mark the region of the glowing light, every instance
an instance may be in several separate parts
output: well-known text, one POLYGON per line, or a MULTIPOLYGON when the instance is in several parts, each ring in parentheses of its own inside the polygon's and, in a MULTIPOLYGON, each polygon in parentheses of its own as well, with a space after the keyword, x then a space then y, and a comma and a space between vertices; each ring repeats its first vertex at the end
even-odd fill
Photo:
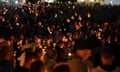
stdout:
POLYGON ((81 0, 81 2, 84 2, 86 0, 81 0))
POLYGON ((49 33, 52 34, 52 32, 49 33))
POLYGON ((17 26, 19 26, 19 23, 16 23, 17 26))
POLYGON ((89 19, 91 17, 91 15, 88 11, 87 17, 88 16, 89 19))
POLYGON ((72 54, 70 53, 68 53, 68 56, 72 56, 72 54))
POLYGON ((77 16, 79 14, 76 13, 73 15, 77 16))
POLYGON ((110 4, 113 4, 112 0, 111 2, 110 0, 110 4))
POLYGON ((68 17, 66 20, 67 23, 70 23, 70 19, 68 17))
POLYGON ((59 17, 57 16, 59 15, 55 14, 55 18, 59 17))
POLYGON ((75 19, 74 16, 71 16, 71 19, 74 20, 75 19))
POLYGON ((94 0, 89 0, 92 2, 94 2, 94 0))
POLYGON ((56 45, 56 43, 53 43, 53 47, 57 46, 56 45))
POLYGON ((16 0, 15 3, 16 4, 20 3, 16 0))
POLYGON ((82 18, 80 14, 78 17, 78 18, 81 22, 82 20, 82 18))
POLYGON ((45 2, 52 3, 55 1, 53 0, 45 0, 45 2))
POLYGON ((60 11, 60 14, 63 14, 63 11, 60 11))

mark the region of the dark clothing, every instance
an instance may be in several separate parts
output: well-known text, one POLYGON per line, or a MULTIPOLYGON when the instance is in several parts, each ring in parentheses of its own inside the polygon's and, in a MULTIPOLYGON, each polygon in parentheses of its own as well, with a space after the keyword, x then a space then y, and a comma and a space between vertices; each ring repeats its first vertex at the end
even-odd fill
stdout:
POLYGON ((7 61, 3 60, 1 61, 0 62, 0 72, 13 72, 13 66, 11 61, 7 61))
POLYGON ((59 47, 60 46, 56 46, 56 49, 55 47, 57 54, 57 62, 65 61, 64 60, 64 49, 59 47))
POLYGON ((21 66, 17 67, 16 68, 14 71, 15 72, 29 72, 27 71, 29 70, 24 67, 19 67, 21 66))
POLYGON ((114 65, 100 65, 101 68, 107 71, 112 71, 116 69, 116 66, 114 65))

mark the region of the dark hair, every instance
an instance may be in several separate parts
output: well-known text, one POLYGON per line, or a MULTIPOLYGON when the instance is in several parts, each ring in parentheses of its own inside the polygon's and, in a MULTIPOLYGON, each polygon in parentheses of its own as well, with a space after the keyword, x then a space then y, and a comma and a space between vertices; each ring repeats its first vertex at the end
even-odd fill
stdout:
POLYGON ((68 65, 66 64, 62 64, 58 66, 53 69, 53 72, 70 72, 70 69, 68 65))
POLYGON ((40 53, 42 53, 42 49, 40 48, 36 48, 35 50, 35 54, 38 55, 40 53))
POLYGON ((101 56, 106 57, 104 58, 110 59, 113 55, 114 57, 114 50, 110 47, 103 47, 101 50, 101 56))
POLYGON ((37 57, 35 53, 33 52, 28 51, 27 50, 26 55, 25 61, 27 62, 31 60, 32 59, 37 59, 37 57))
POLYGON ((44 65, 42 61, 36 61, 32 63, 30 69, 30 71, 28 72, 41 72, 43 67, 44 67, 44 65))
POLYGON ((78 50, 91 49, 92 49, 89 42, 86 40, 87 41, 79 40, 81 41, 76 41, 74 47, 74 51, 78 50))

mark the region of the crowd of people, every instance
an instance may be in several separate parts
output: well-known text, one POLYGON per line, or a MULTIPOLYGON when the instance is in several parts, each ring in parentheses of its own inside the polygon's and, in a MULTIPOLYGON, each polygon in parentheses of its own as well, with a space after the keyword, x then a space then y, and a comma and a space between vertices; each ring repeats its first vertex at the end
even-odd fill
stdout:
POLYGON ((67 4, 69 3, 55 4, 48 4, 48 3, 37 5, 39 4, 34 4, 28 3, 28 4, 16 6, 10 6, 6 5, 0 6, 0 72, 106 72, 107 71, 112 72, 110 71, 116 72, 120 72, 120 67, 119 69, 120 63, 120 10, 120 6, 102 5, 96 4, 92 5, 88 5, 73 3, 67 4))

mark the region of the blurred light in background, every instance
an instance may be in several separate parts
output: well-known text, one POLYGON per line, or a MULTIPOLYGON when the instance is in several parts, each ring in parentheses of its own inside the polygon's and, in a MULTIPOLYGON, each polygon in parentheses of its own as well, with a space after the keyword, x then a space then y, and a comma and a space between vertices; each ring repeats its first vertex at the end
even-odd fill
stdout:
POLYGON ((15 3, 17 5, 19 3, 18 0, 16 0, 15 3))
POLYGON ((86 0, 81 0, 81 2, 84 2, 86 0))
POLYGON ((104 0, 104 3, 107 4, 118 5, 120 5, 120 0, 104 0))
POLYGON ((95 2, 95 0, 90 0, 90 2, 95 2))
POLYGON ((53 0, 45 0, 45 2, 49 3, 53 3, 55 1, 53 0))
POLYGON ((110 1, 111 6, 113 3, 113 1, 110 1))

